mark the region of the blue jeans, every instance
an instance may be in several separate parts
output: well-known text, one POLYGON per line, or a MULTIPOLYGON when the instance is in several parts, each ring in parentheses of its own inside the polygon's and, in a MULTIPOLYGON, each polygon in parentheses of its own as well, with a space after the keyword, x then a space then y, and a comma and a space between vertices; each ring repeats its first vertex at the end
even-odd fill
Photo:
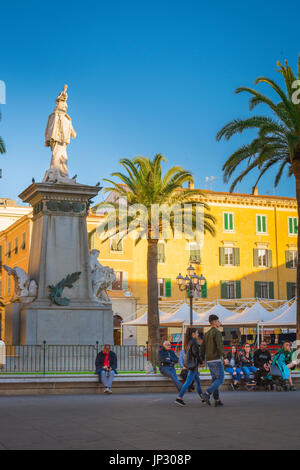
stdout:
POLYGON ((241 380, 243 373, 242 375, 242 370, 239 368, 235 368, 235 369, 232 367, 226 367, 225 371, 231 374, 234 381, 240 382, 239 381, 241 380))
POLYGON ((106 371, 102 370, 99 374, 101 378, 101 381, 104 386, 109 389, 112 387, 112 383, 114 378, 115 373, 112 369, 109 373, 109 375, 107 378, 106 373, 107 375, 106 371))
POLYGON ((219 388, 224 382, 224 370, 223 363, 220 361, 212 361, 207 363, 208 366, 211 374, 212 379, 212 383, 210 387, 207 389, 207 393, 212 394, 215 400, 219 400, 219 388))
POLYGON ((179 392, 180 391, 182 387, 182 385, 177 377, 176 371, 174 367, 175 366, 160 366, 160 371, 162 375, 171 379, 174 383, 179 392))
POLYGON ((248 383, 249 383, 250 378, 250 374, 253 373, 255 374, 258 369, 256 367, 252 366, 245 366, 241 368, 245 375, 245 382, 248 383))
POLYGON ((182 398, 187 390, 192 384, 194 381, 195 380, 196 385, 199 396, 201 396, 203 392, 202 391, 200 379, 199 374, 197 369, 193 370, 189 370, 186 381, 185 382, 181 389, 180 394, 179 392, 179 397, 182 398))

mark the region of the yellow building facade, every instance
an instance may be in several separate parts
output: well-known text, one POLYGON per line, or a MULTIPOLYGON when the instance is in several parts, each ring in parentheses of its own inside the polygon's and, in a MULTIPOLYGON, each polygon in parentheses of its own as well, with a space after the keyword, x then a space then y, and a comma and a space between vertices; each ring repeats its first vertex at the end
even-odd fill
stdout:
MULTIPOLYGON (((251 299, 255 297, 269 299, 289 299, 295 296, 296 280, 297 243, 298 222, 296 198, 208 191, 204 190, 205 201, 211 208, 211 212, 216 218, 216 236, 212 237, 209 233, 205 234, 202 249, 182 238, 159 242, 158 287, 160 300, 183 300, 187 295, 179 290, 175 280, 179 273, 185 276, 187 268, 191 262, 198 275, 203 274, 207 280, 201 295, 207 300, 226 299, 251 299)), ((100 249, 100 263, 111 267, 116 271, 117 279, 111 293, 112 298, 121 300, 134 299, 138 307, 147 303, 146 267, 147 249, 147 241, 143 240, 136 245, 130 236, 121 241, 111 239, 103 244, 97 234, 97 228, 103 220, 103 215, 98 215, 91 210, 87 220, 88 225, 90 248, 100 249)), ((31 213, 20 218, 0 233, 1 262, 12 267, 17 266, 27 270, 28 266, 31 231, 31 213)), ((2 268, 1 279, 1 295, 3 304, 8 303, 13 293, 13 282, 2 268)), ((145 340, 145 332, 143 328, 137 338, 137 343, 142 344, 145 340)), ((4 316, 2 311, 2 333, 5 329, 4 316)), ((117 313, 122 319, 122 310, 117 313)))

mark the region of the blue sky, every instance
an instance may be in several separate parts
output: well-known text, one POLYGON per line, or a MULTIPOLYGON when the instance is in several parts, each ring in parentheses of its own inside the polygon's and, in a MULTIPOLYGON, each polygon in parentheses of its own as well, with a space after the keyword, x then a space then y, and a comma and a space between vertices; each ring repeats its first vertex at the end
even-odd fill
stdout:
MULTIPOLYGON (((277 61, 286 59, 295 68, 299 51, 299 4, 285 9, 281 1, 228 2, 170 1, 113 1, 59 2, 54 0, 50 3, 23 1, 7 2, 1 6, 1 56, 0 79, 5 81, 7 88, 7 103, 1 107, 2 117, 0 133, 7 145, 7 154, 1 157, 3 178, 0 182, 1 196, 14 198, 31 183, 32 176, 39 182, 50 163, 50 150, 44 147, 44 133, 48 115, 53 111, 56 96, 66 82, 69 86, 69 112, 78 135, 68 148, 70 175, 78 174, 80 183, 93 184, 119 169, 119 160, 124 157, 162 153, 168 160, 168 165, 181 164, 194 173, 196 187, 205 187, 205 176, 216 176, 213 190, 229 190, 223 181, 221 168, 226 159, 236 147, 250 139, 250 134, 235 138, 229 142, 217 143, 215 137, 218 130, 231 119, 249 116, 247 95, 234 95, 236 86, 251 86, 257 76, 264 75, 280 79, 280 75, 275 71, 277 61)), ((282 182, 276 190, 277 195, 295 196, 295 183, 284 175, 282 182)), ((259 193, 273 194, 273 173, 261 180, 259 193)), ((250 192, 255 179, 254 174, 237 187, 238 192, 250 192)))

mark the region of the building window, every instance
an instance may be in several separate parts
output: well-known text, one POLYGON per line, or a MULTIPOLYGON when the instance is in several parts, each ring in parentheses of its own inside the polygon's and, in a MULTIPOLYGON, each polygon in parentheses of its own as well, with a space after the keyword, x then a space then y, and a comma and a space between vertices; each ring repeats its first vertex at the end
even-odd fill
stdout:
POLYGON ((15 238, 15 244, 14 242, 15 247, 14 250, 15 254, 18 254, 18 238, 15 238))
POLYGON ((219 264, 222 266, 239 266, 240 264, 240 250, 239 248, 231 247, 220 247, 219 250, 219 264))
POLYGON ((201 262, 200 245, 194 242, 190 242, 192 243, 189 243, 189 262, 192 263, 200 264, 201 262))
POLYGON ((285 252, 286 260, 286 267, 290 269, 295 269, 297 266, 298 252, 295 250, 289 250, 285 252))
POLYGON ((260 234, 266 234, 267 232, 267 216, 265 215, 257 215, 256 218, 256 232, 260 234))
POLYGON ((116 271, 115 270, 116 280, 112 286, 112 290, 128 290, 128 272, 122 271, 124 272, 116 271))
POLYGON ((114 237, 110 239, 110 251, 113 252, 123 252, 123 239, 119 239, 118 237, 114 237))
POLYGON ((267 250, 265 249, 258 249, 258 266, 261 267, 267 267, 267 250))
POLYGON ((241 281, 237 280, 239 281, 221 281, 221 298, 228 299, 242 298, 241 297, 241 281))
POLYGON ((166 261, 166 255, 165 250, 166 252, 166 247, 164 242, 159 242, 158 245, 158 262, 161 263, 165 263, 166 261))
POLYGON ((161 278, 159 278, 158 281, 158 296, 161 297, 171 297, 171 279, 165 278, 167 279, 161 278))
POLYGON ((255 287, 255 297, 258 298, 274 299, 274 283, 272 282, 267 282, 255 281, 254 285, 255 287))
POLYGON ((294 282, 287 282, 287 300, 289 300, 295 298, 297 293, 296 292, 296 283, 294 282))
POLYGON ((9 275, 7 278, 7 294, 10 295, 11 291, 11 279, 9 275))
POLYGON ((11 256, 11 242, 8 242, 8 248, 7 257, 10 258, 11 256))
POLYGON ((272 267, 272 250, 264 249, 265 248, 261 248, 259 249, 254 249, 253 252, 253 263, 255 267, 272 267))
POLYGON ((234 214, 230 212, 224 212, 223 215, 223 231, 234 231, 234 214))
POLYGON ((291 235, 297 235, 298 233, 298 221, 296 217, 288 217, 288 234, 291 235))
POLYGON ((23 232, 22 236, 22 240, 21 249, 24 250, 26 249, 26 232, 23 232))

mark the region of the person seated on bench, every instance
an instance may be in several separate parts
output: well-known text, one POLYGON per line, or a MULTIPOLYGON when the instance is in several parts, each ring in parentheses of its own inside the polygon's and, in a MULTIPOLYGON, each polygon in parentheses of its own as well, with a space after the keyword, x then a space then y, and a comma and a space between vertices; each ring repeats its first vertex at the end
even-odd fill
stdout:
POLYGON ((258 369, 255 375, 255 377, 257 384, 263 386, 267 390, 272 390, 272 376, 270 372, 270 365, 272 364, 272 360, 271 355, 267 348, 267 343, 264 341, 262 341, 260 346, 254 353, 254 366, 258 369))
POLYGON ((99 382, 103 384, 105 388, 104 393, 111 394, 112 392, 111 390, 112 384, 115 374, 117 374, 117 357, 115 353, 111 349, 109 344, 105 344, 104 349, 98 353, 95 363, 96 368, 96 372, 99 376, 99 382))
POLYGON ((244 377, 244 373, 241 368, 240 360, 240 356, 237 350, 236 346, 232 345, 231 350, 226 355, 224 361, 225 371, 231 374, 232 376, 232 380, 231 385, 233 389, 233 390, 237 390, 239 386, 240 379, 244 377))
POLYGON ((244 347, 240 356, 240 361, 245 377, 246 387, 249 389, 253 388, 256 384, 254 380, 250 380, 250 375, 251 373, 255 374, 257 372, 257 368, 254 365, 254 359, 253 354, 251 353, 251 349, 250 346, 247 342, 244 346, 244 347))
POLYGON ((176 371, 174 365, 178 362, 178 358, 175 353, 171 349, 171 345, 170 341, 164 341, 163 346, 159 352, 159 360, 160 364, 159 369, 162 375, 171 379, 174 383, 179 392, 182 386, 177 376, 176 371))
POLYGON ((289 382, 289 391, 296 391, 296 387, 293 385, 291 373, 290 371, 296 367, 296 362, 292 360, 293 354, 291 350, 291 345, 289 341, 284 342, 282 347, 276 354, 273 360, 272 365, 277 367, 280 369, 282 380, 289 382))

